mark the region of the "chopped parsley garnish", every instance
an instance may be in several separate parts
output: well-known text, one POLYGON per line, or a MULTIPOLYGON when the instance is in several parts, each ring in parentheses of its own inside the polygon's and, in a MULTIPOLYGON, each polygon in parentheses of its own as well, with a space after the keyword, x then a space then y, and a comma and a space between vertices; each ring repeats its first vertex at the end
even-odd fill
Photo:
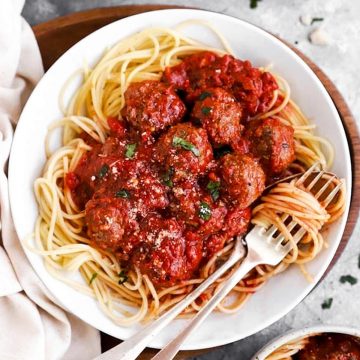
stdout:
POLYGON ((200 155, 200 153, 198 149, 191 143, 182 138, 175 136, 174 137, 172 142, 173 146, 179 146, 186 150, 188 150, 192 152, 195 156, 199 157, 200 155))
POLYGON ((109 170, 109 166, 106 164, 104 164, 101 168, 99 172, 98 177, 99 178, 101 179, 102 178, 106 175, 109 170))
POLYGON ((333 301, 333 298, 329 298, 325 300, 324 301, 321 305, 322 309, 330 309, 332 305, 333 301))
POLYGON ((125 283, 128 279, 128 277, 125 271, 123 269, 119 274, 120 279, 119 280, 118 282, 120 285, 125 283))
POLYGON ((212 107, 203 107, 202 109, 201 107, 201 112, 205 115, 209 115, 212 109, 210 108, 212 107))
POLYGON ((199 211, 199 217, 206 221, 210 219, 211 217, 211 209, 209 205, 205 202, 202 201, 200 204, 199 211))
POLYGON ((137 145, 135 142, 134 144, 130 144, 126 145, 126 148, 125 157, 130 159, 134 157, 136 150, 137 145))
POLYGON ((355 285, 357 282, 358 281, 357 278, 356 278, 351 275, 344 275, 340 277, 340 282, 344 284, 344 283, 348 282, 351 285, 355 285))
POLYGON ((200 100, 202 101, 208 97, 210 97, 212 94, 209 92, 205 91, 200 94, 199 99, 200 100))
POLYGON ((318 17, 314 17, 311 22, 311 26, 312 25, 316 22, 320 22, 324 20, 324 18, 318 17))
POLYGON ((120 189, 122 190, 118 190, 115 194, 115 197, 119 198, 123 198, 127 199, 130 198, 130 192, 125 189, 120 189))
POLYGON ((169 187, 173 187, 172 175, 174 174, 174 168, 172 167, 170 167, 168 171, 167 171, 162 175, 163 183, 169 187))
POLYGON ((360 270, 360 254, 358 257, 358 267, 360 270))
POLYGON ((211 196, 214 201, 215 201, 219 198, 220 182, 218 181, 209 181, 209 183, 207 185, 207 190, 209 190, 211 196))
POLYGON ((250 0, 250 8, 253 9, 257 8, 258 4, 259 1, 262 1, 260 0, 250 0))
POLYGON ((90 286, 92 283, 98 275, 98 273, 93 273, 91 278, 89 282, 90 286))

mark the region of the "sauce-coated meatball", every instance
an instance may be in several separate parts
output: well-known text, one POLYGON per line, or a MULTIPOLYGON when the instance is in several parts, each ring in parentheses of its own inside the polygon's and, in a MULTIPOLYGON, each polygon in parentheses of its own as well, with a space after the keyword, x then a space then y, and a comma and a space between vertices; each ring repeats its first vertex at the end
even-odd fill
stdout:
POLYGON ((160 82, 147 80, 130 84, 125 93, 125 107, 121 113, 126 119, 129 124, 143 134, 143 137, 160 131, 180 121, 184 115, 186 110, 185 106, 173 89, 173 87, 160 82))
POLYGON ((170 208, 173 215, 189 223, 193 224, 197 224, 199 220, 198 213, 198 209, 201 201, 204 195, 204 193, 195 179, 190 179, 175 183, 171 190, 170 201, 170 208))
POLYGON ((229 203, 233 203, 242 208, 246 208, 261 195, 265 187, 265 175, 261 167, 255 159, 251 156, 234 153, 225 155, 221 160, 220 167, 220 174, 223 192, 225 197, 229 203))
POLYGON ((242 235, 246 232, 250 222, 251 216, 251 208, 243 208, 239 206, 235 206, 230 209, 229 210, 225 219, 225 226, 224 231, 228 239, 237 236, 242 235))
POLYGON ((191 177, 195 177, 202 173, 204 173, 213 157, 212 148, 210 144, 205 130, 197 128, 189 123, 183 123, 174 126, 159 138, 157 145, 155 154, 156 158, 165 171, 174 182, 191 177))
POLYGON ((214 146, 229 145, 236 143, 241 134, 242 127, 240 124, 242 114, 242 110, 240 105, 230 93, 221 88, 211 88, 203 91, 196 102, 191 115, 194 120, 199 120, 207 132, 210 140, 214 146))
POLYGON ((184 228, 175 218, 165 219, 157 214, 153 214, 144 220, 140 234, 137 236, 141 238, 141 243, 134 252, 132 259, 133 263, 138 266, 141 272, 149 276, 153 283, 159 286, 171 285, 180 280, 184 280, 190 277, 194 268, 198 265, 201 259, 202 243, 198 238, 190 237, 188 242, 184 232, 184 228))
POLYGON ((250 141, 250 150, 255 156, 260 158, 261 163, 264 167, 266 171, 272 174, 281 174, 295 159, 295 154, 294 131, 292 127, 285 125, 277 119, 272 118, 268 118, 264 120, 258 120, 250 122, 246 135, 250 141))
POLYGON ((106 250, 110 250, 114 252, 120 251, 126 253, 130 252, 133 246, 128 240, 127 235, 135 230, 138 226, 135 215, 131 210, 130 203, 125 199, 104 197, 102 198, 93 199, 87 202, 85 212, 85 220, 89 237, 96 247, 106 250))
POLYGON ((170 198, 170 208, 172 212, 177 218, 181 219, 188 225, 196 228, 196 233, 203 237, 219 231, 223 227, 225 215, 226 215, 227 211, 226 207, 222 201, 214 202, 210 195, 200 187, 196 180, 186 180, 176 184, 172 190, 172 194, 170 198))
POLYGON ((234 237, 244 235, 248 228, 250 222, 251 216, 251 209, 247 208, 243 209, 238 206, 236 206, 231 209, 229 209, 224 221, 224 225, 222 231, 207 238, 204 242, 204 252, 207 258, 210 258, 224 247, 225 243, 234 237))

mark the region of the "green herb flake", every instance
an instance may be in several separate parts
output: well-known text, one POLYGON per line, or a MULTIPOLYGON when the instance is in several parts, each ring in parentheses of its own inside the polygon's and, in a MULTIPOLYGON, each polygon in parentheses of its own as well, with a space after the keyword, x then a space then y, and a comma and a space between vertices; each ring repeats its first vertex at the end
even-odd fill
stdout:
POLYGON ((109 166, 106 164, 104 164, 101 168, 99 172, 98 177, 99 178, 101 179, 102 178, 107 174, 109 170, 109 166))
POLYGON ((175 136, 174 137, 172 143, 173 146, 179 146, 186 150, 191 151, 195 156, 199 157, 200 155, 200 151, 191 143, 182 138, 175 136))
POLYGON ((356 284, 358 280, 356 279, 358 278, 356 278, 351 275, 344 275, 340 277, 340 282, 343 284, 348 282, 352 286, 356 284))
POLYGON ((215 181, 209 181, 209 182, 207 185, 207 190, 209 190, 211 196, 214 201, 215 201, 219 198, 220 192, 220 183, 219 181, 213 182, 215 181))
POLYGON ((136 151, 137 145, 136 143, 132 143, 134 144, 130 144, 126 145, 126 149, 125 156, 126 158, 130 159, 134 157, 136 151))
POLYGON ((203 107, 202 106, 201 111, 204 115, 209 115, 211 112, 212 108, 210 107, 203 107))
POLYGON ((329 298, 325 300, 324 301, 321 305, 322 309, 330 309, 332 305, 333 301, 333 298, 329 298))
POLYGON ((358 260, 358 267, 360 270, 360 255, 359 253, 358 260))
POLYGON ((312 25, 316 22, 320 22, 324 21, 324 18, 320 17, 314 17, 311 22, 311 26, 312 25))
POLYGON ((130 198, 130 192, 125 189, 120 189, 122 190, 119 190, 115 193, 115 197, 119 198, 123 198, 128 199, 130 198))
POLYGON ((210 219, 211 217, 211 209, 209 205, 205 202, 202 201, 200 204, 199 211, 199 217, 206 221, 210 219))
POLYGON ((94 280, 95 280, 98 275, 98 273, 93 273, 91 278, 89 282, 90 286, 94 280))
POLYGON ((250 0, 250 8, 253 9, 257 8, 258 4, 259 1, 262 1, 260 0, 250 0))
POLYGON ((174 168, 172 167, 170 167, 168 171, 167 171, 163 174, 162 175, 162 179, 165 185, 171 188, 173 185, 172 177, 174 173, 174 168))
POLYGON ((199 100, 203 101, 204 100, 208 97, 210 97, 212 94, 209 92, 205 91, 201 93, 199 97, 199 100))
POLYGON ((128 277, 125 271, 123 269, 119 274, 120 279, 119 280, 118 282, 120 285, 125 283, 128 279, 128 277))

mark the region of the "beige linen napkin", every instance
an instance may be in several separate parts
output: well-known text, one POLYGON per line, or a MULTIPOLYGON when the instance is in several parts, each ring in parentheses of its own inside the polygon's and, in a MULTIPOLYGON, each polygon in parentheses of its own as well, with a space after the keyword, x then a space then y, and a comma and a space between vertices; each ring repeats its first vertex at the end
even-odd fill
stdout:
POLYGON ((65 311, 55 304, 54 300, 33 270, 24 253, 14 230, 10 212, 7 183, 7 179, 4 171, 5 163, 7 159, 13 134, 12 128, 16 123, 24 103, 35 85, 43 74, 42 62, 36 40, 29 26, 20 15, 25 0, 0 0, 0 198, 2 246, 0 241, 0 359, 39 360, 68 359, 90 359, 100 354, 100 341, 99 332, 65 311))

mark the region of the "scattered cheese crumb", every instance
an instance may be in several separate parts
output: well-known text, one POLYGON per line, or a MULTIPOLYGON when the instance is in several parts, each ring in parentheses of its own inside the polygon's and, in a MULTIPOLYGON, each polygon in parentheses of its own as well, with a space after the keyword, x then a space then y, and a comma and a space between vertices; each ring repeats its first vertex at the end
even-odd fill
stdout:
POLYGON ((311 25, 312 21, 312 16, 311 16, 308 14, 300 16, 300 20, 303 25, 307 26, 311 25))
POLYGON ((322 29, 324 28, 315 28, 309 35, 309 39, 312 44, 321 46, 325 46, 329 44, 329 39, 328 34, 322 29))

